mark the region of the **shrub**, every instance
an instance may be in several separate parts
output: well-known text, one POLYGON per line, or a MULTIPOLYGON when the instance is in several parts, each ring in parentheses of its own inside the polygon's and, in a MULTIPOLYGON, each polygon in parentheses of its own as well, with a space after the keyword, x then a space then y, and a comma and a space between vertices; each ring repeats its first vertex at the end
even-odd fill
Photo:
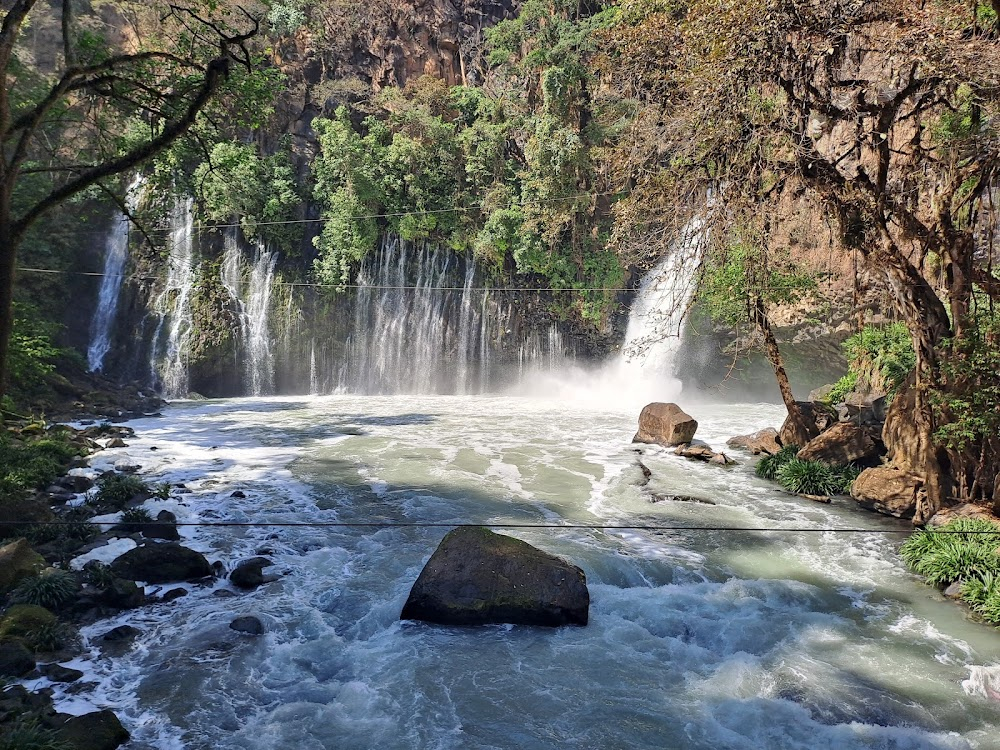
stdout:
POLYGON ((835 494, 841 491, 842 482, 828 465, 817 461, 810 461, 793 458, 778 469, 776 478, 783 488, 790 492, 798 494, 821 495, 835 494))
POLYGON ((779 469, 784 465, 796 457, 799 449, 797 446, 784 446, 777 454, 771 455, 764 458, 759 461, 755 469, 757 476, 772 481, 776 479, 779 469))
POLYGON ((54 608, 70 600, 77 591, 77 583, 73 575, 65 571, 54 569, 48 569, 39 575, 24 579, 16 588, 13 593, 13 599, 16 603, 42 606, 48 608, 54 608))
POLYGON ((65 440, 57 437, 47 437, 35 440, 18 441, 4 433, 0 435, 0 499, 22 496, 26 491, 43 487, 51 482, 62 472, 77 453, 77 448, 65 440))
POLYGON ((78 634, 71 626, 65 623, 55 621, 48 623, 42 624, 28 631, 21 639, 25 646, 37 653, 49 653, 59 651, 74 645, 78 639, 78 634))
POLYGON ((138 477, 126 474, 110 474, 99 479, 97 491, 94 498, 97 503, 121 509, 131 500, 138 495, 149 492, 149 486, 138 477))
POLYGON ((837 489, 835 491, 836 494, 849 494, 853 483, 861 473, 861 469, 851 464, 831 468, 837 489))
POLYGON ((106 588, 112 584, 116 577, 109 566, 98 561, 90 561, 84 566, 85 580, 90 584, 98 588, 102 589, 106 588))
POLYGON ((18 718, 10 724, 4 725, 3 732, 0 736, 0 750, 69 750, 69 744, 59 739, 55 731, 41 726, 33 719, 18 718))
MULTIPOLYGON (((971 582, 975 579, 986 582, 988 576, 1000 575, 1000 558, 997 554, 997 549, 1000 544, 1000 528, 991 522, 975 519, 957 519, 935 530, 923 530, 917 532, 904 542, 900 549, 900 554, 910 569, 926 578, 929 584, 944 586, 960 579, 970 584, 970 595, 976 598, 989 597, 989 592, 971 582)), ((991 584, 990 591, 995 591, 991 584)))

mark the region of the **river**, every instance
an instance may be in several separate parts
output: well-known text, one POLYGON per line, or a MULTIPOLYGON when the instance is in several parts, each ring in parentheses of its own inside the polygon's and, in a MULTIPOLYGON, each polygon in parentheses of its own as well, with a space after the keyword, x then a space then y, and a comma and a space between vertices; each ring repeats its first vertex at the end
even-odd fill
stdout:
MULTIPOLYGON (((93 463, 99 470, 128 454, 149 480, 185 484, 168 500, 150 500, 149 510, 172 509, 182 521, 486 524, 568 559, 585 570, 592 597, 589 626, 557 629, 503 626, 452 628, 397 620, 407 593, 447 527, 183 527, 185 543, 228 565, 260 552, 270 556, 280 577, 251 593, 236 593, 223 578, 176 601, 135 610, 83 630, 90 643, 113 626, 127 623, 143 630, 131 652, 111 659, 94 647, 70 665, 85 670, 95 689, 72 697, 56 687, 57 706, 80 713, 98 707, 115 708, 134 737, 128 748, 243 750, 359 748, 839 748, 995 748, 999 704, 987 696, 997 686, 1000 638, 906 572, 896 552, 905 524, 859 511, 844 497, 827 506, 783 494, 754 476, 749 456, 730 469, 687 461, 657 447, 642 448, 653 478, 645 490, 632 440, 637 410, 582 400, 512 396, 333 396, 174 403, 161 418, 138 419, 129 447, 100 453, 93 463), (268 632, 255 639, 227 627, 241 613, 260 616, 268 632), (668 500, 652 503, 649 493, 699 496, 716 505, 668 500), (593 529, 611 525, 673 526, 678 530, 593 529), (503 529, 503 523, 549 523, 553 528, 503 529), (703 528, 767 529, 734 532, 703 528)), ((689 399, 684 405, 700 422, 698 437, 720 449, 728 437, 780 422, 782 408, 770 404, 702 404, 689 399)))

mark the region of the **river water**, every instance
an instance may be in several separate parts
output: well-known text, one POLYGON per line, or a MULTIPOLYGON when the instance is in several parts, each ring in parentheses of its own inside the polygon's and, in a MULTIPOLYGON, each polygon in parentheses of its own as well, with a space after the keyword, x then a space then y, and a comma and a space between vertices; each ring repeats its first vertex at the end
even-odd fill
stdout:
MULTIPOLYGON (((128 454, 150 480, 185 483, 185 491, 146 507, 173 510, 181 521, 452 523, 551 523, 549 529, 499 529, 566 558, 585 569, 592 599, 589 626, 557 629, 501 626, 453 628, 397 620, 407 592, 447 528, 184 528, 185 543, 228 565, 259 552, 269 554, 280 577, 251 593, 236 593, 224 579, 168 604, 153 605, 85 629, 89 653, 70 664, 85 670, 95 689, 71 697, 57 688, 57 703, 66 711, 115 708, 134 737, 128 748, 294 749, 373 748, 996 748, 1000 705, 988 696, 997 685, 1000 637, 908 574, 895 553, 903 533, 837 533, 835 529, 897 530, 906 525, 855 510, 846 498, 826 506, 782 494, 754 477, 749 456, 730 469, 685 461, 660 448, 642 447, 653 478, 646 490, 631 441, 637 411, 585 402, 510 396, 332 396, 177 403, 160 418, 138 420, 128 448, 105 451, 93 463, 99 469, 128 454), (113 659, 100 653, 97 637, 119 623, 143 630, 132 651, 113 659), (268 631, 256 639, 229 630, 230 620, 241 614, 258 614, 268 631), (597 530, 575 526, 630 525, 682 526, 676 531, 597 530), (652 499, 649 491, 711 499, 716 505, 652 499), (742 527, 767 531, 703 531, 697 527, 742 527)), ((728 437, 780 421, 780 406, 685 404, 700 422, 699 437, 720 448, 728 437)))

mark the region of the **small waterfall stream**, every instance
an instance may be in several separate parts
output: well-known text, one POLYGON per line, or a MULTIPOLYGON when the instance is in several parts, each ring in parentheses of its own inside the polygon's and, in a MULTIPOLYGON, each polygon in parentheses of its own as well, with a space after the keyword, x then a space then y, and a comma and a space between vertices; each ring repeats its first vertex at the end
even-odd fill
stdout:
MULTIPOLYGON (((105 358, 111 347, 111 337, 116 319, 120 292, 123 283, 125 267, 128 259, 128 251, 130 220, 127 214, 123 213, 115 221, 105 243, 105 258, 97 305, 90 327, 90 341, 87 353, 88 369, 92 372, 102 372, 105 358)), ((137 207, 142 194, 143 178, 137 175, 128 187, 126 194, 126 205, 130 213, 137 207)))
POLYGON ((240 324, 239 335, 244 371, 244 381, 247 394, 255 396, 265 395, 274 392, 274 361, 271 343, 269 320, 271 296, 278 254, 265 249, 261 242, 255 245, 254 258, 248 269, 239 239, 234 231, 226 234, 224 241, 224 253, 220 276, 223 285, 229 293, 235 305, 240 324))
POLYGON ((188 346, 192 331, 191 295, 195 280, 194 265, 194 242, 193 231, 194 223, 193 200, 189 198, 176 201, 170 216, 170 240, 167 275, 163 289, 153 302, 153 311, 159 318, 153 339, 150 366, 154 376, 158 376, 164 395, 168 398, 184 397, 188 391, 188 373, 187 362, 188 346))

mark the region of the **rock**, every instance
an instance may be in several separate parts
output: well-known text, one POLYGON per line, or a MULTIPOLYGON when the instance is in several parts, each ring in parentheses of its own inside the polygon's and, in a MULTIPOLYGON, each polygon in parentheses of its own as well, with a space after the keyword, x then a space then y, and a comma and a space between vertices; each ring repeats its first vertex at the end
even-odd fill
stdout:
POLYGON ((12 589, 23 579, 37 575, 47 566, 43 557, 34 551, 26 540, 22 538, 0 547, 0 594, 12 589))
POLYGON ((85 492, 94 486, 94 481, 88 477, 75 475, 67 475, 56 480, 56 484, 60 486, 66 490, 77 494, 85 492))
POLYGON ((230 628, 236 631, 256 636, 264 634, 264 628, 263 624, 259 618, 255 616, 241 616, 234 619, 230 624, 230 628))
POLYGON ((782 446, 792 445, 802 447, 837 421, 835 411, 821 402, 807 402, 796 402, 802 414, 804 421, 803 425, 796 425, 789 414, 786 418, 779 431, 779 440, 782 446))
POLYGON ((695 460, 709 461, 715 454, 711 447, 705 444, 698 443, 689 445, 680 445, 674 450, 674 454, 687 458, 695 460))
POLYGON ((697 421, 684 412, 675 403, 650 403, 643 408, 639 418, 639 429, 633 439, 633 443, 652 443, 667 446, 673 446, 692 442, 698 425, 697 421))
POLYGON ((115 462, 114 467, 115 471, 122 473, 135 473, 141 469, 141 465, 135 462, 135 460, 130 457, 126 456, 115 462))
POLYGON ((20 678, 31 672, 35 667, 35 661, 31 651, 18 641, 0 642, 0 677, 20 678))
POLYGON ((727 466, 736 464, 735 460, 731 459, 722 452, 713 454, 708 460, 708 462, 716 465, 727 466))
POLYGON ((886 418, 886 396, 882 394, 854 393, 847 394, 844 401, 836 406, 839 422, 852 422, 858 425, 881 426, 886 418))
POLYGON ((101 640, 110 643, 122 643, 131 641, 143 633, 140 629, 127 625, 121 625, 112 629, 101 636, 101 640))
POLYGON ((103 710, 69 718, 57 730, 58 738, 75 750, 114 750, 129 740, 130 736, 112 710, 103 710))
POLYGON ((131 609, 136 608, 144 604, 145 598, 143 590, 133 581, 115 577, 111 583, 98 597, 99 603, 118 609, 131 609))
POLYGON ((109 449, 114 448, 123 448, 128 447, 126 443, 119 437, 116 437, 111 439, 106 442, 105 447, 109 449))
POLYGON ((750 434, 732 437, 726 442, 729 447, 745 450, 754 455, 764 454, 773 455, 779 452, 781 448, 777 430, 773 428, 766 428, 750 434))
POLYGON ((237 490, 232 492, 230 496, 231 498, 242 499, 246 499, 246 495, 242 490, 237 490))
POLYGON ((169 511, 163 510, 158 513, 155 523, 150 523, 143 525, 141 533, 143 537, 153 539, 161 539, 171 541, 176 541, 181 539, 176 524, 176 516, 169 511))
POLYGON ((851 488, 851 495, 861 506, 884 514, 906 519, 913 518, 917 505, 918 492, 922 491, 923 482, 919 477, 893 467, 884 466, 865 469, 854 482, 851 488))
POLYGON ((988 508, 970 503, 964 503, 942 509, 929 519, 926 526, 932 528, 939 527, 960 518, 969 518, 991 522, 1000 525, 1000 520, 990 512, 988 508))
POLYGON ((35 631, 54 627, 57 622, 55 615, 47 609, 37 605, 17 604, 8 608, 0 619, 0 641, 18 640, 31 637, 31 634, 35 631))
POLYGON ((717 505, 714 501, 694 496, 670 494, 659 494, 653 493, 651 496, 651 502, 655 503, 667 501, 690 502, 712 505, 717 505))
POLYGON ((166 592, 160 597, 160 602, 167 603, 186 596, 189 592, 183 588, 176 588, 166 592))
POLYGON ((834 388, 834 384, 826 384, 828 385, 821 386, 810 391, 807 397, 807 401, 812 402, 825 402, 828 397, 832 392, 834 388))
POLYGON ((263 568, 270 566, 272 562, 268 559, 263 557, 255 557, 238 564, 229 577, 232 583, 239 588, 248 589, 256 588, 264 583, 263 568))
POLYGON ((83 677, 84 673, 82 671, 66 667, 59 664, 47 664, 39 667, 40 672, 51 681, 61 683, 71 683, 76 681, 83 677))
POLYGON ((496 534, 482 527, 461 527, 453 530, 446 535, 421 572, 410 593, 400 617, 449 625, 474 625, 496 623, 550 626, 587 625, 590 600, 584 573, 580 568, 515 538, 496 534))
POLYGON ((961 580, 957 580, 948 585, 943 592, 944 596, 951 599, 959 599, 961 598, 963 583, 961 580))
POLYGON ((205 557, 200 553, 173 542, 164 543, 146 543, 127 552, 115 559, 111 564, 111 570, 116 576, 130 580, 152 583, 166 583, 200 579, 212 575, 212 569, 205 557))
POLYGON ((879 465, 884 449, 877 432, 871 428, 859 426, 852 422, 843 422, 833 426, 813 439, 800 450, 797 457, 802 460, 818 461, 834 466, 853 464, 869 467, 879 465))

